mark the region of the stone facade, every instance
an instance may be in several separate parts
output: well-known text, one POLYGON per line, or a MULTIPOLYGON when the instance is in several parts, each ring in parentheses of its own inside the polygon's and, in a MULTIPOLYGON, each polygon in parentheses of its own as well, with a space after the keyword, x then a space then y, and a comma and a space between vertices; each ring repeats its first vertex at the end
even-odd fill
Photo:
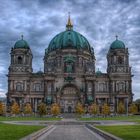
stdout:
MULTIPOLYGON (((8 105, 10 105, 14 100, 18 102, 22 108, 23 105, 28 102, 32 105, 34 111, 37 112, 37 105, 42 101, 49 105, 55 102, 59 103, 61 107, 61 112, 75 112, 75 107, 78 101, 87 107, 93 102, 97 103, 101 107, 105 102, 109 105, 112 112, 116 112, 118 103, 121 101, 123 102, 125 106, 132 102, 132 96, 133 98, 132 90, 131 69, 129 65, 129 58, 128 49, 125 47, 120 47, 116 48, 110 47, 107 56, 107 73, 103 73, 100 71, 95 72, 95 57, 93 48, 88 49, 82 48, 78 49, 74 47, 69 44, 64 48, 60 48, 54 49, 50 51, 47 48, 44 57, 44 72, 40 71, 36 73, 33 73, 32 64, 32 60, 33 56, 30 47, 26 46, 26 41, 22 44, 24 40, 18 41, 18 46, 11 48, 11 63, 9 68, 8 79, 8 90, 7 97, 8 105), (22 41, 22 43, 19 42, 22 41)), ((72 30, 69 25, 67 23, 67 29, 72 30)), ((69 35, 72 31, 69 31, 69 35)))

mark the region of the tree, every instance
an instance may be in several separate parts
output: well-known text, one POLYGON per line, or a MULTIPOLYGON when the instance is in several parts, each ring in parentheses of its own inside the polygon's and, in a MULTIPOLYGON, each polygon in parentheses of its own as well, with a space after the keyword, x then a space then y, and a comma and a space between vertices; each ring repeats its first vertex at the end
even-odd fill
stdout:
POLYGON ((90 108, 90 113, 95 115, 98 114, 98 108, 97 103, 96 105, 95 103, 91 105, 90 108))
POLYGON ((82 104, 80 103, 79 102, 76 106, 76 113, 80 115, 83 114, 84 114, 85 110, 84 112, 84 108, 82 104))
POLYGON ((11 113, 15 115, 16 115, 20 113, 20 108, 17 102, 14 102, 11 108, 11 113))
POLYGON ((102 114, 105 115, 105 116, 110 114, 110 108, 107 104, 106 102, 102 107, 102 114))
POLYGON ((5 113, 5 107, 4 103, 0 102, 0 115, 4 115, 5 113))
POLYGON ((55 104, 52 104, 51 109, 51 114, 53 114, 54 116, 58 116, 56 115, 60 114, 60 107, 57 103, 53 103, 55 104))
POLYGON ((38 106, 38 112, 40 116, 45 115, 46 115, 47 111, 46 108, 46 104, 44 103, 40 103, 38 106))
POLYGON ((32 114, 32 108, 30 104, 28 102, 24 107, 24 114, 32 114))
POLYGON ((129 106, 129 113, 130 113, 134 114, 138 112, 138 110, 137 106, 133 103, 129 106))
POLYGON ((124 114, 125 112, 125 108, 123 103, 121 102, 119 102, 117 110, 118 115, 119 114, 124 114))

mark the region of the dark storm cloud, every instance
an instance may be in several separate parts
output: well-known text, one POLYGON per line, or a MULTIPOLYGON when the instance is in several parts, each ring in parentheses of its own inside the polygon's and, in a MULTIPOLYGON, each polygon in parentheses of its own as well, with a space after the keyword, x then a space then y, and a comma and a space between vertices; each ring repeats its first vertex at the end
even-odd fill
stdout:
POLYGON ((135 95, 135 98, 140 98, 139 91, 140 93, 140 85, 139 80, 140 72, 139 68, 140 64, 139 58, 140 60, 140 45, 139 47, 140 41, 140 1, 138 0, 73 0, 60 0, 62 1, 54 0, 6 0, 0 2, 0 94, 6 93, 7 89, 7 79, 5 75, 8 73, 8 69, 10 61, 10 55, 9 55, 11 47, 13 47, 15 42, 20 39, 21 34, 24 34, 24 38, 29 44, 32 50, 33 56, 33 67, 34 71, 38 71, 41 68, 43 71, 43 59, 45 51, 49 43, 54 36, 58 33, 65 30, 65 26, 67 19, 67 14, 70 10, 73 24, 74 24, 74 29, 84 35, 88 40, 92 47, 94 47, 96 60, 96 71, 98 67, 102 72, 106 72, 106 55, 108 51, 110 45, 115 39, 116 33, 121 41, 122 39, 126 45, 129 49, 130 57, 130 64, 132 67, 132 71, 135 76, 133 79, 133 91, 135 95))

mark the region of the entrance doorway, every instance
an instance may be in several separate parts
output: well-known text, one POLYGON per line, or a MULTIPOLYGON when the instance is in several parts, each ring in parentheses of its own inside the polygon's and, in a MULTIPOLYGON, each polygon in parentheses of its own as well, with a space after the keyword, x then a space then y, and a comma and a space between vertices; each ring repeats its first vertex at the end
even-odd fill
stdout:
POLYGON ((79 94, 79 92, 75 85, 67 84, 69 85, 65 85, 61 91, 60 102, 61 109, 62 107, 64 110, 64 114, 65 112, 67 113, 71 113, 75 112, 75 107, 78 102, 80 99, 78 92, 79 94))
POLYGON ((70 106, 68 106, 68 113, 72 113, 72 107, 70 106))

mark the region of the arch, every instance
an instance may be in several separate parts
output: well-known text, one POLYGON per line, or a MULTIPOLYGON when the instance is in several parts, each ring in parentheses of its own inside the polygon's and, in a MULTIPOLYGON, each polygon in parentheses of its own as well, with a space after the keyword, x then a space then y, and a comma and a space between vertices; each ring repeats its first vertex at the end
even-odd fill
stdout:
POLYGON ((78 102, 81 101, 80 95, 80 91, 78 87, 76 85, 72 84, 65 84, 60 90, 60 106, 63 111, 69 113, 75 112, 75 108, 78 102))
POLYGON ((21 56, 18 56, 17 58, 17 62, 18 64, 22 64, 23 62, 23 60, 21 56))

